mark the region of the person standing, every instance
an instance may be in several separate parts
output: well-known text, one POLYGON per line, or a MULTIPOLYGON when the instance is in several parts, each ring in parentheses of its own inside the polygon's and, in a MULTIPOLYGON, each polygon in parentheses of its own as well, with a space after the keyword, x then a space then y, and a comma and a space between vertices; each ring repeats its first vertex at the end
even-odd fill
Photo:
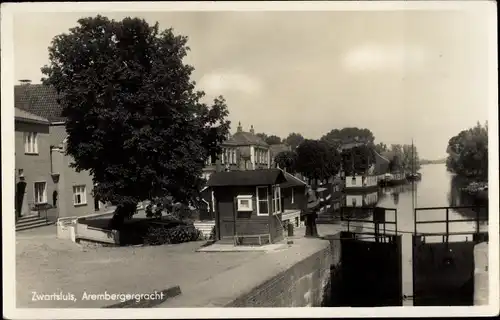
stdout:
POLYGON ((317 195, 317 189, 315 185, 306 187, 306 196, 308 200, 304 209, 305 213, 305 218, 306 230, 305 237, 318 237, 317 224, 316 226, 317 211, 319 208, 320 202, 317 195))

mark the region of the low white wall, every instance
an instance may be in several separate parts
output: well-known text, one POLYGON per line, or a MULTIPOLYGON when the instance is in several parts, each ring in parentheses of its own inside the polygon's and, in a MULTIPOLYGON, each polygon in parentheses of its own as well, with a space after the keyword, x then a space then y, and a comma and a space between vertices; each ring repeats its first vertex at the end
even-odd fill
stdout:
POLYGON ((119 231, 115 230, 110 230, 98 228, 91 227, 85 224, 81 223, 77 223, 75 227, 75 235, 76 241, 80 240, 87 240, 118 245, 120 243, 119 238, 119 231))
POLYGON ((78 222, 82 220, 88 218, 92 218, 102 216, 107 216, 115 210, 113 209, 103 213, 96 213, 83 216, 78 216, 58 218, 56 223, 57 229, 57 238, 62 239, 70 239, 74 242, 78 239, 82 239, 86 240, 86 236, 96 237, 96 239, 91 238, 88 240, 102 241, 98 239, 106 238, 107 239, 117 239, 112 242, 109 240, 105 241, 107 243, 119 243, 115 241, 119 239, 116 235, 111 235, 113 231, 103 229, 95 228, 91 228, 90 232, 89 229, 83 226, 88 226, 78 222))
POLYGON ((475 267, 474 276, 474 305, 489 305, 489 294, 488 253, 488 244, 486 241, 475 246, 474 251, 474 263, 475 267))
POLYGON ((69 217, 67 218, 59 218, 56 223, 57 234, 57 238, 60 239, 72 239, 71 234, 75 232, 74 227, 76 226, 78 218, 73 217, 69 217))

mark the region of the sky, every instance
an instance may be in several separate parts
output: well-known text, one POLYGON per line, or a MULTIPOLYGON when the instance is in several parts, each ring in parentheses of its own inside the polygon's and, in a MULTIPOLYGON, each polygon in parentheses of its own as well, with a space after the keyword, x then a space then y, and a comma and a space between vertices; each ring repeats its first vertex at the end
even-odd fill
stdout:
MULTIPOLYGON (((448 140, 462 130, 488 119, 488 104, 491 100, 488 90, 489 73, 488 56, 494 53, 488 40, 492 31, 484 14, 470 11, 421 11, 408 11, 226 12, 133 12, 125 13, 99 12, 108 18, 142 17, 152 24, 158 21, 161 28, 173 28, 175 33, 189 36, 188 46, 192 49, 185 61, 196 68, 193 77, 198 87, 207 93, 207 98, 223 95, 226 99, 234 132, 240 120, 245 131, 253 125, 256 131, 285 137, 292 132, 299 132, 307 138, 317 139, 334 128, 361 127, 370 129, 374 134, 376 142, 410 144, 413 138, 421 158, 434 159, 445 157, 448 140)), ((40 83, 40 68, 48 62, 48 48, 53 37, 76 25, 79 17, 95 16, 97 12, 81 12, 59 13, 15 13, 14 18, 14 58, 15 80, 30 79, 35 83, 40 83)))

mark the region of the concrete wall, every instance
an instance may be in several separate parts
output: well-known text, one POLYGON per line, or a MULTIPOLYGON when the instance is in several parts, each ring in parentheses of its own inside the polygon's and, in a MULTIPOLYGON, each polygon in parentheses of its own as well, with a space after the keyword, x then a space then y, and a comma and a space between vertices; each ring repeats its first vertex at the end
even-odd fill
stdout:
POLYGON ((489 284, 488 261, 488 242, 484 242, 479 244, 474 247, 474 263, 475 267, 474 274, 474 305, 489 305, 489 284))
POLYGON ((47 203, 52 204, 52 193, 55 187, 50 172, 50 150, 49 129, 48 125, 28 123, 17 121, 15 123, 15 183, 20 182, 19 173, 19 169, 23 169, 24 181, 27 183, 25 193, 25 197, 22 210, 24 214, 30 213, 30 208, 34 203, 34 182, 46 182, 46 189, 47 203), (38 143, 38 154, 25 154, 24 143, 24 132, 36 132, 38 143))
POLYGON ((182 295, 166 302, 162 307, 317 307, 327 305, 331 294, 331 266, 340 264, 340 252, 331 250, 330 241, 318 239, 303 239, 295 239, 294 244, 285 249, 287 254, 275 254, 264 254, 237 267, 216 275, 205 281, 197 284, 195 288, 182 288, 182 295))

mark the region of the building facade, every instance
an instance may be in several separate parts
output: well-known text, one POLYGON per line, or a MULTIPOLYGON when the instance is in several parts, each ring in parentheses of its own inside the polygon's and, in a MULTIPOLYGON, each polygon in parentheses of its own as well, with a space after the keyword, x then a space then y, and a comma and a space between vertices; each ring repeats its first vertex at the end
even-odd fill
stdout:
MULTIPOLYGON (((105 206, 101 203, 94 201, 92 177, 88 171, 77 172, 70 165, 73 161, 72 157, 65 154, 65 140, 67 136, 64 117, 61 116, 62 108, 57 100, 57 94, 53 88, 40 84, 27 84, 15 86, 15 102, 16 112, 30 114, 45 120, 43 132, 36 135, 38 146, 39 159, 32 170, 39 172, 38 176, 44 175, 51 178, 47 180, 43 198, 46 204, 50 204, 53 208, 49 210, 48 219, 55 220, 60 217, 80 216, 91 214, 105 206)), ((25 166, 26 156, 19 153, 16 147, 16 166, 25 166)), ((19 123, 19 132, 26 130, 16 116, 16 123, 19 123)), ((37 185, 40 189, 44 184, 40 180, 37 185)), ((28 199, 32 196, 27 194, 28 199)), ((18 139, 16 135, 16 145, 18 139)))
POLYGON ((50 152, 49 125, 49 120, 17 108, 15 108, 15 189, 16 197, 15 201, 16 217, 18 218, 38 214, 37 208, 43 205, 50 203, 50 197, 55 187, 50 170, 51 165, 50 152))

